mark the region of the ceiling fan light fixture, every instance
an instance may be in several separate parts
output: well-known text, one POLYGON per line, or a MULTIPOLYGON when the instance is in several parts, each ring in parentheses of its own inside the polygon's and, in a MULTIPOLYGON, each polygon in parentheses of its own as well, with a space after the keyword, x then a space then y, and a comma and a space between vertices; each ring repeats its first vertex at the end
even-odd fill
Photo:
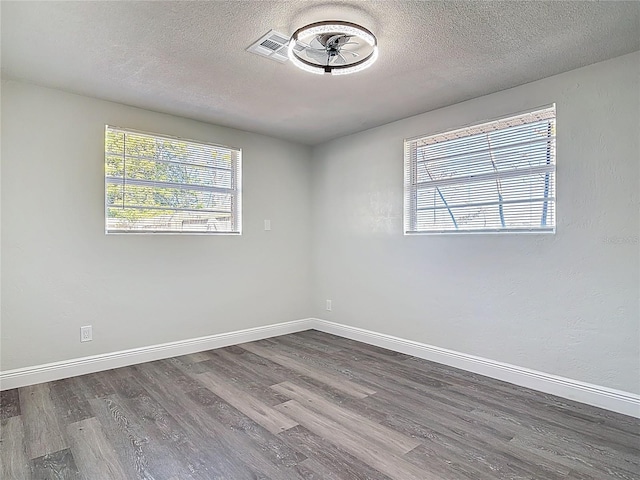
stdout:
POLYGON ((364 27, 350 22, 338 21, 324 21, 310 24, 300 28, 294 32, 290 39, 287 52, 292 63, 302 70, 316 74, 342 75, 359 72, 371 66, 378 58, 377 40, 374 34, 364 27))
POLYGON ((324 75, 325 73, 324 67, 314 66, 307 63, 303 63, 293 52, 294 47, 296 43, 290 42, 288 49, 288 57, 291 62, 296 66, 301 69, 309 73, 324 75))
POLYGON ((377 60, 378 56, 378 50, 376 46, 371 55, 365 62, 354 65, 350 67, 337 69, 332 70, 332 75, 344 75, 358 72, 366 69, 370 67, 377 60))

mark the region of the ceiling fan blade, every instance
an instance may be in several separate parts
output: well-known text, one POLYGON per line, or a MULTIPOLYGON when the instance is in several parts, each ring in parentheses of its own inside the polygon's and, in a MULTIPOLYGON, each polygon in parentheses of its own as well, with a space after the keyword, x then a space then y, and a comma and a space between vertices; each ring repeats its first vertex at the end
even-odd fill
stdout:
POLYGON ((334 35, 328 38, 326 44, 329 45, 334 45, 338 47, 339 47, 347 43, 352 37, 353 36, 342 34, 337 34, 339 35, 334 35))
POLYGON ((361 55, 356 52, 350 51, 351 50, 342 49, 341 48, 340 53, 348 53, 354 56, 354 57, 358 57, 361 55))
POLYGON ((319 39, 318 36, 314 36, 314 37, 309 44, 310 47, 318 49, 325 49, 325 45, 322 44, 319 39))
POLYGON ((314 60, 317 62, 324 63, 327 59, 328 55, 324 49, 305 49, 304 52, 309 58, 314 60))

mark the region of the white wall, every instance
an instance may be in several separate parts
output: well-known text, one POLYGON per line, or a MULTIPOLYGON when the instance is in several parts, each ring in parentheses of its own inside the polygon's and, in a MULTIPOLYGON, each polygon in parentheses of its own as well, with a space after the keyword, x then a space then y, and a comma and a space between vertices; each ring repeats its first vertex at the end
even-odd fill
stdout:
POLYGON ((314 315, 321 318, 616 389, 640 394, 639 268, 640 54, 636 53, 403 120, 325 144, 314 149, 312 166, 313 186, 312 211, 313 225, 314 315), (435 133, 553 103, 557 103, 557 235, 467 235, 403 236, 403 138, 435 133), (324 311, 325 298, 333 300, 333 312, 324 311))
POLYGON ((311 159, 310 149, 270 138, 11 81, 2 82, 1 273, 1 371, 314 316, 633 393, 640 393, 639 176, 640 154, 640 53, 636 53, 356 134, 315 148, 311 159), (558 233, 554 236, 540 235, 404 236, 402 232, 403 138, 445 130, 553 103, 558 103, 558 233), (104 235, 103 136, 107 124, 243 147, 244 223, 243 236, 104 235), (93 324, 94 342, 79 343, 79 326, 93 324), (324 311, 324 299, 333 299, 333 312, 324 311), (272 232, 262 230, 265 218, 272 219, 272 232))
POLYGON ((2 347, 1 370, 4 370, 276 323, 308 317, 310 266, 309 219, 310 201, 309 148, 262 136, 11 81, 2 82, 2 347), (104 235, 104 124, 108 124, 240 147, 243 151, 243 236, 104 235), (93 342, 79 343, 79 327, 88 324, 93 325, 93 342), (272 231, 264 232, 263 219, 272 219, 272 231))

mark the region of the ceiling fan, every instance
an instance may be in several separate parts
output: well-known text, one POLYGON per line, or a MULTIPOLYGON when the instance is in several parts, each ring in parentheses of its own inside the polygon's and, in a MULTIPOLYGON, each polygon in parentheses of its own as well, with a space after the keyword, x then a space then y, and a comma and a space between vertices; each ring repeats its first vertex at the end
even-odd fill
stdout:
POLYGON ((344 47, 351 45, 359 46, 361 43, 357 41, 353 41, 355 35, 339 34, 320 34, 316 35, 304 50, 307 55, 327 65, 332 63, 337 64, 346 64, 350 63, 344 55, 352 56, 349 58, 355 58, 360 56, 360 54, 344 47))
POLYGON ((295 31, 291 37, 288 48, 288 56, 292 63, 299 68, 312 73, 321 74, 328 73, 334 75, 353 73, 367 68, 374 63, 378 55, 377 39, 369 30, 354 23, 339 21, 325 21, 309 24, 295 31))

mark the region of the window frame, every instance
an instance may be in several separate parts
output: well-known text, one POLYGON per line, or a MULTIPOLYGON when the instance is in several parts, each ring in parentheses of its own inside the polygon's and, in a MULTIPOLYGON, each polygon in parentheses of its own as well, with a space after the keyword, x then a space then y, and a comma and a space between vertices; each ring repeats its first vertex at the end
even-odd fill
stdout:
MULTIPOLYGON (((403 216, 403 232, 404 236, 425 235, 437 235, 524 234, 530 235, 532 234, 555 235, 557 227, 557 178, 557 108, 555 102, 523 111, 479 122, 470 123, 461 127, 442 130, 435 133, 424 134, 404 139, 404 150, 403 159, 404 163, 403 216), (533 167, 529 172, 539 169, 552 174, 553 195, 548 198, 544 197, 544 201, 552 202, 553 208, 553 225, 548 227, 530 227, 514 228, 506 227, 479 229, 475 228, 469 229, 417 230, 417 193, 418 189, 417 184, 423 182, 417 182, 418 155, 417 154, 418 142, 447 135, 452 135, 473 129, 477 129, 501 122, 505 122, 529 115, 535 115, 553 110, 553 115, 550 119, 553 123, 553 133, 549 135, 553 161, 545 167, 533 167)), ((497 176, 495 178, 516 178, 526 176, 508 172, 505 177, 497 176)), ((455 181, 450 184, 465 185, 463 181, 455 181)), ((508 129, 509 125, 493 130, 498 131, 508 129)), ((463 136, 453 138, 465 138, 463 136)))
MULTIPOLYGON (((105 188, 104 195, 104 218, 105 235, 143 235, 147 234, 154 235, 230 235, 234 236, 242 235, 242 149, 235 147, 194 139, 157 133, 105 124, 104 149, 104 184, 105 188), (109 131, 121 132, 127 134, 150 137, 156 139, 162 139, 230 151, 232 164, 230 169, 232 188, 214 187, 202 191, 216 191, 227 190, 231 196, 230 211, 234 230, 209 230, 205 231, 187 230, 117 229, 110 229, 108 223, 108 210, 114 206, 108 204, 108 184, 117 182, 110 182, 106 169, 108 152, 107 151, 107 136, 109 131)), ((190 165, 183 162, 175 162, 179 164, 190 165)), ((191 185, 177 183, 174 185, 191 185)), ((169 206, 166 210, 173 210, 169 206)))

